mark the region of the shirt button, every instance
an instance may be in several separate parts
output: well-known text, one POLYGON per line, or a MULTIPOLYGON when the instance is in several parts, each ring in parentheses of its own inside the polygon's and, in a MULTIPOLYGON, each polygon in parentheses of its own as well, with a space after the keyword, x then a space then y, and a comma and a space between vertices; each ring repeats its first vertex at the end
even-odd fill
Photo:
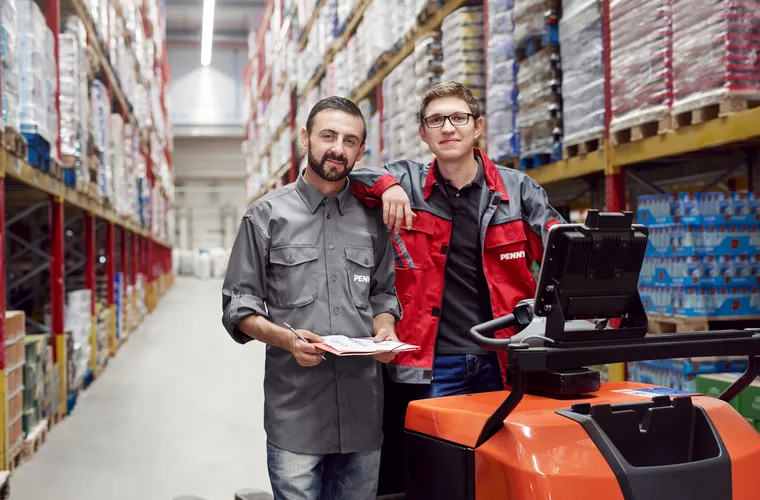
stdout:
POLYGON ((334 245, 333 244, 329 244, 328 248, 331 250, 334 249, 334 245))
POLYGON ((294 258, 293 256, 290 256, 288 260, 291 263, 293 263, 295 259, 294 258))
POLYGON ((339 312, 339 309, 338 308, 334 308, 333 311, 333 312, 336 316, 339 312))
POLYGON ((338 375, 339 379, 344 379, 344 375, 343 373, 339 373, 338 375))
POLYGON ((364 265, 368 265, 369 263, 369 259, 365 259, 364 263, 366 264, 364 265))
POLYGON ((331 217, 330 213, 329 215, 328 213, 326 216, 327 219, 330 219, 331 217))
POLYGON ((331 275, 331 281, 334 282, 335 282, 337 278, 334 274, 332 277, 331 275))

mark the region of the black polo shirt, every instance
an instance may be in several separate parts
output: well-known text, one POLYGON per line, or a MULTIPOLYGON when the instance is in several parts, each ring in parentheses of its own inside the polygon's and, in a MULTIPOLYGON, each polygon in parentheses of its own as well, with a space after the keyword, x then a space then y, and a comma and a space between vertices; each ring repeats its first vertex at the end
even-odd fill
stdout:
POLYGON ((475 325, 493 319, 489 292, 483 269, 479 230, 480 215, 479 210, 480 202, 486 186, 482 160, 476 155, 478 163, 478 173, 472 182, 458 190, 442 177, 437 167, 435 173, 441 186, 440 193, 448 202, 452 216, 452 230, 447 257, 445 273, 445 282, 439 329, 436 345, 436 352, 443 354, 488 354, 489 352, 475 345, 467 336, 467 331, 475 325))

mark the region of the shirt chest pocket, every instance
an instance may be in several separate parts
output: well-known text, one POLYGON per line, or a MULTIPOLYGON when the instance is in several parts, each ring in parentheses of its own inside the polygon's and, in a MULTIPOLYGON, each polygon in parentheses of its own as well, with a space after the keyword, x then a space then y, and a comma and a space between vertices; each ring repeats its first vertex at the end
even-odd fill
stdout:
POLYGON ((291 308, 302 307, 316 300, 318 294, 317 277, 318 250, 316 246, 285 246, 270 249, 270 264, 271 282, 276 307, 283 308, 291 308))
POLYGON ((371 285, 371 272, 375 264, 374 259, 374 252, 372 248, 366 247, 345 247, 346 267, 346 274, 348 281, 348 287, 354 305, 359 308, 365 308, 369 307, 369 300, 371 285))
POLYGON ((518 281, 530 281, 532 276, 530 273, 527 254, 527 240, 522 221, 517 221, 491 227, 487 231, 484 246, 484 258, 486 275, 497 282, 518 281))

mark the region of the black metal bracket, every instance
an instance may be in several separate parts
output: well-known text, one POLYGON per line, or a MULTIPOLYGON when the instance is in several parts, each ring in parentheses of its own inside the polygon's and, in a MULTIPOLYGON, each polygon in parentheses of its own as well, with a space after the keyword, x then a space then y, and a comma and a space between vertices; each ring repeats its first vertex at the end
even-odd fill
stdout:
POLYGON ((479 447, 486 442, 498 432, 503 426, 504 421, 510 413, 514 410, 525 395, 527 384, 527 379, 526 372, 519 370, 513 372, 513 384, 512 389, 509 395, 492 415, 488 419, 484 425, 477 442, 475 448, 479 447))
POLYGON ((745 389, 757 378, 760 373, 760 356, 750 356, 748 360, 748 366, 744 373, 719 396, 719 399, 729 402, 745 389))

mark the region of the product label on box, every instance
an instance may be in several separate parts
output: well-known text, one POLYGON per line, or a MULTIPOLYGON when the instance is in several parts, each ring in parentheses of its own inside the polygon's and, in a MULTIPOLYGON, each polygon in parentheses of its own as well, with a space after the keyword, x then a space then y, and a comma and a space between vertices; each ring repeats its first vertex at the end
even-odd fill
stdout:
POLYGON ((612 392, 648 398, 652 398, 658 396, 674 396, 695 395, 698 393, 663 387, 661 388, 628 389, 613 390, 612 392))

